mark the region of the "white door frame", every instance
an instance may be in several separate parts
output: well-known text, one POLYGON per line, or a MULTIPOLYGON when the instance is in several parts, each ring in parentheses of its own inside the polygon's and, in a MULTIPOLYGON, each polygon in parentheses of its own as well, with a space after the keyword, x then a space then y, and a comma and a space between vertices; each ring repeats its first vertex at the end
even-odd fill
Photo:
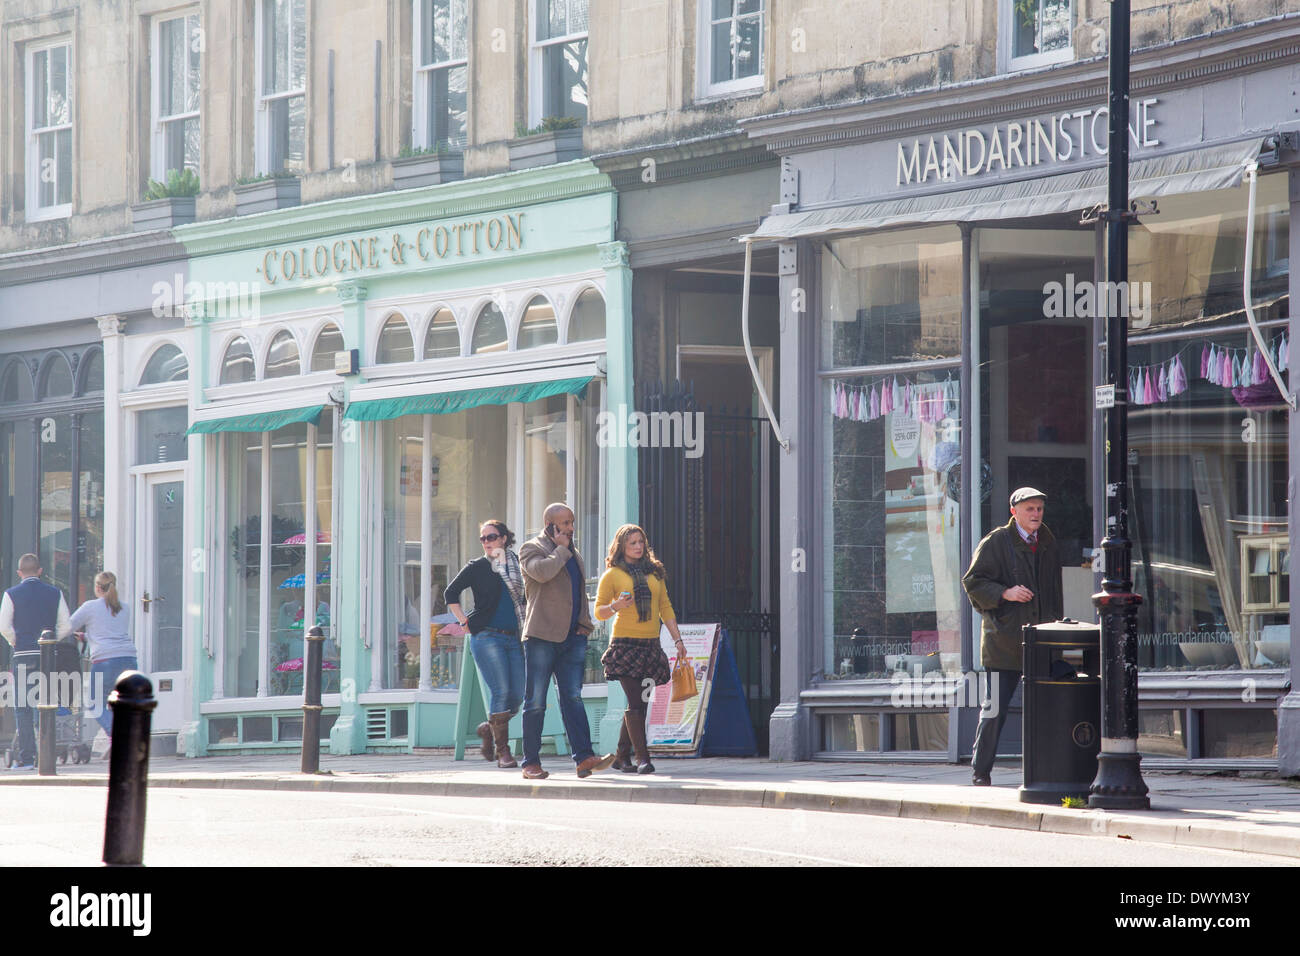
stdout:
MULTIPOLYGON (((185 611, 190 602, 190 575, 182 571, 183 593, 170 598, 180 603, 182 661, 179 670, 155 671, 150 628, 151 619, 144 613, 143 598, 145 590, 157 590, 152 577, 154 536, 152 502, 152 491, 157 485, 180 482, 184 494, 188 487, 186 462, 173 462, 132 468, 134 522, 136 529, 130 606, 133 619, 133 632, 141 670, 151 676, 160 705, 154 714, 153 727, 156 732, 179 731, 189 707, 187 674, 191 656, 186 623, 190 617, 185 611), (169 692, 163 689, 162 681, 171 681, 169 692)), ((190 554, 188 522, 182 521, 185 539, 182 543, 181 555, 190 554)))

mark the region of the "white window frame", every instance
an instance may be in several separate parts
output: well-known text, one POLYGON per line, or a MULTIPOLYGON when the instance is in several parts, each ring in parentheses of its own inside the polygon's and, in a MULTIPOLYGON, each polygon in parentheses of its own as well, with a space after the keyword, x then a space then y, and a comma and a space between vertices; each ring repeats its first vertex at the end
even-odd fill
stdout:
MULTIPOLYGON (((468 75, 469 38, 472 34, 473 0, 463 0, 467 7, 465 44, 467 56, 425 64, 421 64, 424 37, 423 10, 422 0, 412 0, 413 11, 412 48, 412 100, 413 106, 412 147, 428 149, 436 145, 431 138, 428 121, 430 79, 435 72, 465 67, 468 75)), ((448 143, 449 148, 462 150, 466 143, 456 144, 448 143)), ((467 114, 468 110, 468 96, 472 95, 472 91, 467 89, 467 114)), ((447 47, 454 50, 454 42, 448 42, 447 47)), ((466 140, 469 134, 467 117, 466 140)))
POLYGON ((998 58, 1001 67, 1000 72, 1013 72, 1032 69, 1057 63, 1073 61, 1075 57, 1074 48, 1074 21, 1076 9, 1076 0, 1068 0, 1070 33, 1069 41, 1063 49, 1047 52, 1013 57, 1015 26, 1014 0, 999 0, 998 58))
MULTIPOLYGON (((527 0, 529 25, 529 126, 538 126, 545 117, 542 111, 545 100, 544 77, 544 54, 547 47, 566 44, 581 40, 588 40, 588 92, 591 86, 589 30, 538 40, 541 24, 538 12, 538 0, 527 0)), ((588 18, 592 4, 588 2, 588 18)), ((567 9, 567 4, 573 0, 565 0, 567 9)), ((590 100, 587 107, 590 112, 590 100)))
MULTIPOLYGON (((276 173, 283 171, 268 168, 270 164, 272 131, 270 105, 273 101, 290 99, 301 96, 304 101, 304 115, 306 115, 306 79, 310 71, 310 49, 305 45, 304 54, 303 86, 285 91, 269 94, 264 93, 265 23, 264 10, 268 0, 255 0, 255 33, 256 37, 255 82, 256 119, 255 128, 255 162, 257 175, 276 173)), ((305 174, 308 158, 308 124, 304 123, 304 142, 303 171, 305 174)), ((303 0, 303 28, 309 39, 309 4, 303 0)), ((287 44, 291 61, 293 46, 293 19, 291 16, 287 44)))
MULTIPOLYGON (((768 0, 760 0, 758 15, 760 26, 759 50, 760 66, 757 75, 714 83, 711 79, 712 75, 712 0, 697 0, 697 99, 713 99, 753 91, 761 91, 764 87, 767 64, 766 49, 768 26, 768 0)), ((737 17, 732 16, 733 25, 737 17)))
MULTIPOLYGON (((161 28, 164 23, 193 17, 195 22, 192 30, 187 27, 187 51, 196 31, 201 30, 201 16, 198 8, 194 7, 185 11, 175 12, 154 17, 151 23, 151 117, 150 162, 151 178, 163 182, 168 171, 166 163, 166 124, 199 118, 201 125, 201 110, 162 115, 162 93, 161 76, 163 61, 161 46, 161 28)), ((201 95, 201 80, 203 52, 201 47, 200 51, 199 76, 194 78, 201 95)), ((186 75, 185 85, 187 90, 190 82, 189 59, 188 54, 184 60, 186 75)), ((201 165, 201 149, 199 160, 201 165)))
MULTIPOLYGON (((71 166, 73 182, 69 184, 70 194, 75 183, 75 151, 76 146, 75 127, 75 104, 74 50, 71 37, 62 37, 30 44, 25 51, 26 67, 25 123, 26 143, 25 155, 26 189, 25 219, 29 222, 71 217, 72 202, 43 206, 39 205, 41 177, 39 143, 39 135, 69 130, 72 135, 72 159, 71 166), (35 97, 37 86, 35 75, 35 61, 37 54, 54 50, 61 47, 67 48, 66 94, 69 104, 69 123, 38 128, 34 126, 36 108, 35 97)), ((59 185, 56 178, 54 191, 57 195, 59 185)))

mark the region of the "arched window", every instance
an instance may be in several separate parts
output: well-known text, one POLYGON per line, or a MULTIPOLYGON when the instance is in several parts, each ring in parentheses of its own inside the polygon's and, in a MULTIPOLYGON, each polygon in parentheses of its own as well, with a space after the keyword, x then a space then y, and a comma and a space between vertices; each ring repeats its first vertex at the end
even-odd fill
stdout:
POLYGON ((139 384, 144 386, 186 381, 188 377, 188 364, 184 355, 177 346, 170 344, 163 344, 156 349, 148 361, 142 374, 139 384))
POLYGON ((28 403, 34 400, 33 388, 30 374, 22 361, 16 360, 9 363, 0 381, 0 403, 28 403))
POLYGON ((602 339, 606 336, 606 323, 605 304, 600 294, 595 289, 587 289, 579 297, 574 305, 569 324, 568 342, 572 342, 602 339))
POLYGON ((71 369, 66 359, 59 355, 54 355, 48 362, 45 369, 41 394, 42 398, 61 397, 73 395, 73 382, 71 369))
POLYGON ((388 318, 380 332, 376 353, 376 363, 383 364, 409 362, 414 361, 415 356, 413 340, 406 319, 401 314, 394 314, 388 318))
POLYGON ((223 361, 219 385, 253 382, 255 378, 255 363, 252 349, 247 339, 241 336, 234 339, 227 347, 223 361))
POLYGON ((104 368, 102 352, 96 348, 90 350, 83 355, 83 362, 81 374, 82 380, 81 395, 104 391, 104 368))
POLYGON ((475 354, 507 351, 508 346, 508 333, 504 315, 495 302, 488 302, 480 312, 474 325, 470 353, 475 354))
POLYGON ((343 337, 339 328, 331 322, 323 328, 317 336, 312 354, 310 370, 314 372, 327 371, 334 371, 335 353, 345 350, 343 337))
POLYGON ((517 349, 523 349, 558 343, 558 329, 554 311, 545 297, 538 295, 530 301, 524 311, 517 339, 517 349))
POLYGON ((434 315, 427 332, 424 347, 424 359, 455 357, 460 355, 459 335, 454 316, 450 310, 443 308, 434 315))
POLYGON ((264 378, 268 379, 298 375, 300 371, 299 351, 293 335, 287 330, 282 330, 274 336, 268 351, 264 372, 264 378))

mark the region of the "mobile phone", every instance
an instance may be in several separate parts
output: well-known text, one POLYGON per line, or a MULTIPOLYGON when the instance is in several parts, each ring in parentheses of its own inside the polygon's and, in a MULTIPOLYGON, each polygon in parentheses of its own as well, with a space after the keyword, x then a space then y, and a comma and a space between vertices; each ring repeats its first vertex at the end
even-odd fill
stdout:
POLYGON ((544 534, 549 537, 553 537, 556 531, 556 526, 552 523, 548 523, 544 530, 544 534))

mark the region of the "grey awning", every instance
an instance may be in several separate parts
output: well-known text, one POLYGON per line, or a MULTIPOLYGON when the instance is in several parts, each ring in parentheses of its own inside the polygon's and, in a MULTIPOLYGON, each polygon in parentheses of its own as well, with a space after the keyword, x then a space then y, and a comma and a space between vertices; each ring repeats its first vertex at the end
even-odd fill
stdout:
MULTIPOLYGON (((767 217, 751 237, 763 239, 792 239, 825 234, 852 232, 909 224, 966 222, 1023 218, 1079 211, 1107 202, 1108 170, 1104 165, 1069 173, 945 192, 792 213, 767 217)), ((1263 142, 1263 137, 1130 161, 1130 198, 1136 199, 1230 188, 1241 182, 1246 164, 1257 157, 1263 142)))

